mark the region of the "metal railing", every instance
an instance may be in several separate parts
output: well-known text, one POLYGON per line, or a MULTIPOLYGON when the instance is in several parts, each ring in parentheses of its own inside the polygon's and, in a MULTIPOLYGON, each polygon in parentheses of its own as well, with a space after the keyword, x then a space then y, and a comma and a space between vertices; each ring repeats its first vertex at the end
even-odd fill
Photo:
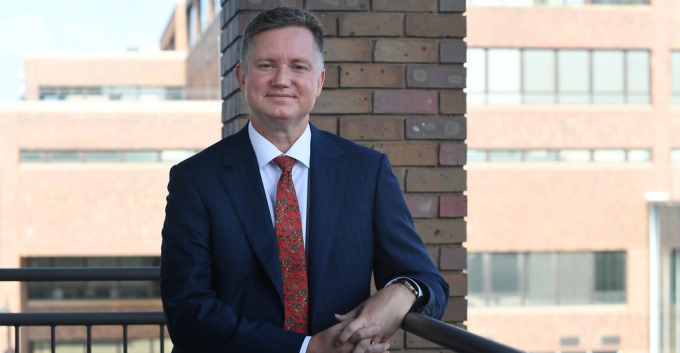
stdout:
MULTIPOLYGON (((36 326, 50 327, 50 345, 52 353, 56 353, 56 326, 86 326, 86 345, 87 353, 92 353, 92 326, 122 326, 123 353, 128 353, 128 327, 134 325, 147 325, 159 327, 160 347, 160 353, 165 353, 165 319, 162 311, 126 311, 121 312, 40 312, 0 313, 0 326, 14 327, 14 353, 20 353, 21 327, 36 326)), ((0 281, 34 282, 47 281, 157 281, 159 277, 159 267, 85 267, 81 268, 67 267, 55 268, 24 268, 0 269, 0 281)))
MULTIPOLYGON (((0 313, 0 326, 15 327, 15 353, 19 353, 20 328, 24 326, 43 326, 50 327, 51 352, 56 353, 56 326, 85 326, 87 330, 87 352, 92 353, 92 326, 106 325, 123 326, 123 352, 127 353, 128 345, 127 327, 131 325, 145 325, 160 326, 160 352, 164 353, 165 321, 163 311, 148 311, 146 312, 57 312, 0 313)), ((159 267, 88 267, 86 268, 36 268, 0 269, 0 281, 17 281, 22 282, 49 281, 136 281, 159 280, 159 267)), ((522 351, 471 333, 465 330, 418 313, 407 313, 401 328, 424 339, 460 353, 518 353, 522 351)))

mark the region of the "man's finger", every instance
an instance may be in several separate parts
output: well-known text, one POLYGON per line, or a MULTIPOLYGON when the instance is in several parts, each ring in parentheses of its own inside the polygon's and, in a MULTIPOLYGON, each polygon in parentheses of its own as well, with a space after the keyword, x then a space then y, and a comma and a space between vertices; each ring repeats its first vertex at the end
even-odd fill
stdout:
POLYGON ((389 343, 380 343, 373 340, 369 338, 361 341, 357 343, 352 353, 381 353, 386 352, 389 348, 389 343))
POLYGON ((370 339, 369 342, 380 342, 380 340, 375 338, 381 331, 381 328, 378 326, 371 326, 369 327, 365 327, 358 330, 349 338, 348 342, 354 344, 366 339, 370 339))
POLYGON ((334 347, 338 347, 345 343, 349 342, 350 338, 360 329, 364 328, 364 324, 363 320, 353 320, 344 328, 336 338, 334 342, 334 347))

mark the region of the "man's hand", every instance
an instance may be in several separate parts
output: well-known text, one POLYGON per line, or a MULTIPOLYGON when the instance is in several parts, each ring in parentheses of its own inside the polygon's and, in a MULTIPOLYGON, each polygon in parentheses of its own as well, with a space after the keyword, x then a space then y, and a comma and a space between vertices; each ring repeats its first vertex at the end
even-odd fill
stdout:
MULTIPOLYGON (((361 347, 372 346, 376 344, 383 344, 388 342, 400 327, 405 316, 415 301, 415 297, 405 286, 398 284, 394 284, 384 288, 377 292, 359 306, 348 313, 343 315, 336 315, 336 317, 341 323, 346 323, 334 342, 335 347, 340 347, 355 340, 360 336, 366 334, 365 328, 372 327, 380 327, 381 331, 369 338, 363 339, 361 347), (356 332, 362 332, 362 335, 357 336, 356 332)), ((369 350, 361 350, 358 344, 353 353, 369 352, 369 350)))
POLYGON ((389 343, 371 344, 371 338, 380 333, 380 327, 372 326, 364 327, 354 331, 345 342, 339 345, 335 345, 337 336, 350 324, 351 320, 345 320, 313 336, 310 340, 307 348, 306 353, 353 353, 357 352, 378 353, 386 353, 389 347, 389 343))

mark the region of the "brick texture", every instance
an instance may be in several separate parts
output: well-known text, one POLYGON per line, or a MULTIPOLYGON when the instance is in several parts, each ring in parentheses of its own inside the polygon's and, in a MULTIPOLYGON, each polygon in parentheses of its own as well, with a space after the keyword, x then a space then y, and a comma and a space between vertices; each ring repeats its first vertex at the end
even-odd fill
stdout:
POLYGON ((437 0, 416 0, 418 1, 410 0, 373 0, 372 6, 374 11, 406 12, 434 12, 437 8, 437 0))
POLYGON ((407 65, 407 87, 412 88, 440 88, 461 89, 465 87, 465 68, 459 65, 443 66, 419 65, 407 65))
POLYGON ((405 83, 404 76, 404 66, 397 64, 342 64, 340 67, 340 86, 350 88, 399 88, 403 87, 405 83))
POLYGON ((421 37, 448 38, 461 38, 465 37, 466 31, 466 20, 462 15, 456 14, 407 14, 405 20, 405 32, 406 36, 421 37))
MULTIPOLYGON (((448 244, 465 242, 466 236, 466 225, 464 219, 435 219, 431 220, 418 220, 414 223, 417 231, 426 244, 448 244)), ((436 198, 431 204, 438 204, 436 198)))
POLYGON ((444 218, 459 217, 463 217, 467 216, 467 196, 459 194, 446 194, 440 196, 440 217, 444 218))
POLYGON ((437 145, 429 143, 410 143, 406 144, 400 143, 393 143, 389 144, 378 144, 374 145, 374 149, 386 154, 389 158, 392 165, 395 166, 436 166, 438 162, 437 153, 438 155, 438 150, 437 145))
POLYGON ((363 11, 368 11, 370 8, 370 0, 306 0, 306 6, 308 10, 326 10, 335 11, 340 10, 363 11))
POLYGON ((436 42, 432 41, 422 40, 392 39, 376 39, 374 58, 376 62, 431 63, 437 62, 438 58, 438 54, 436 42))
MULTIPOLYGON (((466 224, 467 207, 465 167, 467 134, 465 88, 466 34, 465 1, 459 0, 226 0, 223 5, 220 42, 222 56, 219 61, 224 101, 222 108, 223 135, 231 135, 247 123, 249 109, 233 80, 243 31, 246 25, 259 10, 279 5, 286 1, 297 7, 305 6, 319 18, 325 29, 325 58, 326 78, 323 91, 312 112, 311 121, 315 126, 387 155, 413 218, 415 227, 426 246, 428 253, 450 286, 450 299, 443 320, 462 326, 467 317, 467 287, 465 243, 467 239, 466 224)), ((400 330, 391 341, 391 350, 416 353, 451 352, 425 340, 400 330)))
POLYGON ((403 35, 403 21, 404 15, 399 13, 345 13, 340 16, 339 21, 339 36, 386 36, 390 37, 403 35))
POLYGON ((463 140, 466 136, 466 122, 465 118, 461 117, 427 116, 414 116, 406 119, 406 135, 407 139, 458 139, 463 140))
POLYGON ((463 144, 457 143, 441 143, 439 151, 439 164, 449 166, 462 166, 466 164, 467 154, 467 146, 463 144))
POLYGON ((340 132, 340 136, 356 141, 383 140, 395 141, 403 139, 403 121, 399 118, 392 118, 386 117, 378 118, 374 118, 358 116, 341 118, 339 126, 340 132))
POLYGON ((401 90, 378 90, 374 92, 374 113, 390 113, 413 114, 435 114, 437 111, 438 98, 436 92, 428 91, 411 90, 407 91, 401 90))

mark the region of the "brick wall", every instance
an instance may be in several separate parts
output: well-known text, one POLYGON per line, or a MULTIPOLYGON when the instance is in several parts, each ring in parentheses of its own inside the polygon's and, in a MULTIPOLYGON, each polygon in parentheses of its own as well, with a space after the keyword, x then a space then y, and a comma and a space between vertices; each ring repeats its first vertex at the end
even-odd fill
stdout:
MULTIPOLYGON (((248 121, 248 108, 237 86, 234 68, 238 61, 241 36, 246 25, 258 11, 281 5, 304 7, 314 12, 323 23, 327 33, 326 46, 326 79, 324 91, 317 101, 310 120, 318 127, 383 152, 389 156, 415 221, 416 228, 426 244, 433 260, 439 267, 451 287, 451 296, 444 321, 463 324, 467 313, 467 277, 462 271, 466 266, 466 251, 462 244, 466 239, 466 227, 464 218, 467 214, 466 173, 463 167, 466 161, 466 107, 464 94, 466 46, 462 39, 466 36, 465 4, 463 0, 225 0, 221 17, 221 63, 223 107, 222 116, 224 137, 236 132, 248 121)), ((398 333, 390 349, 413 352, 441 352, 438 347, 413 335, 398 333)))

